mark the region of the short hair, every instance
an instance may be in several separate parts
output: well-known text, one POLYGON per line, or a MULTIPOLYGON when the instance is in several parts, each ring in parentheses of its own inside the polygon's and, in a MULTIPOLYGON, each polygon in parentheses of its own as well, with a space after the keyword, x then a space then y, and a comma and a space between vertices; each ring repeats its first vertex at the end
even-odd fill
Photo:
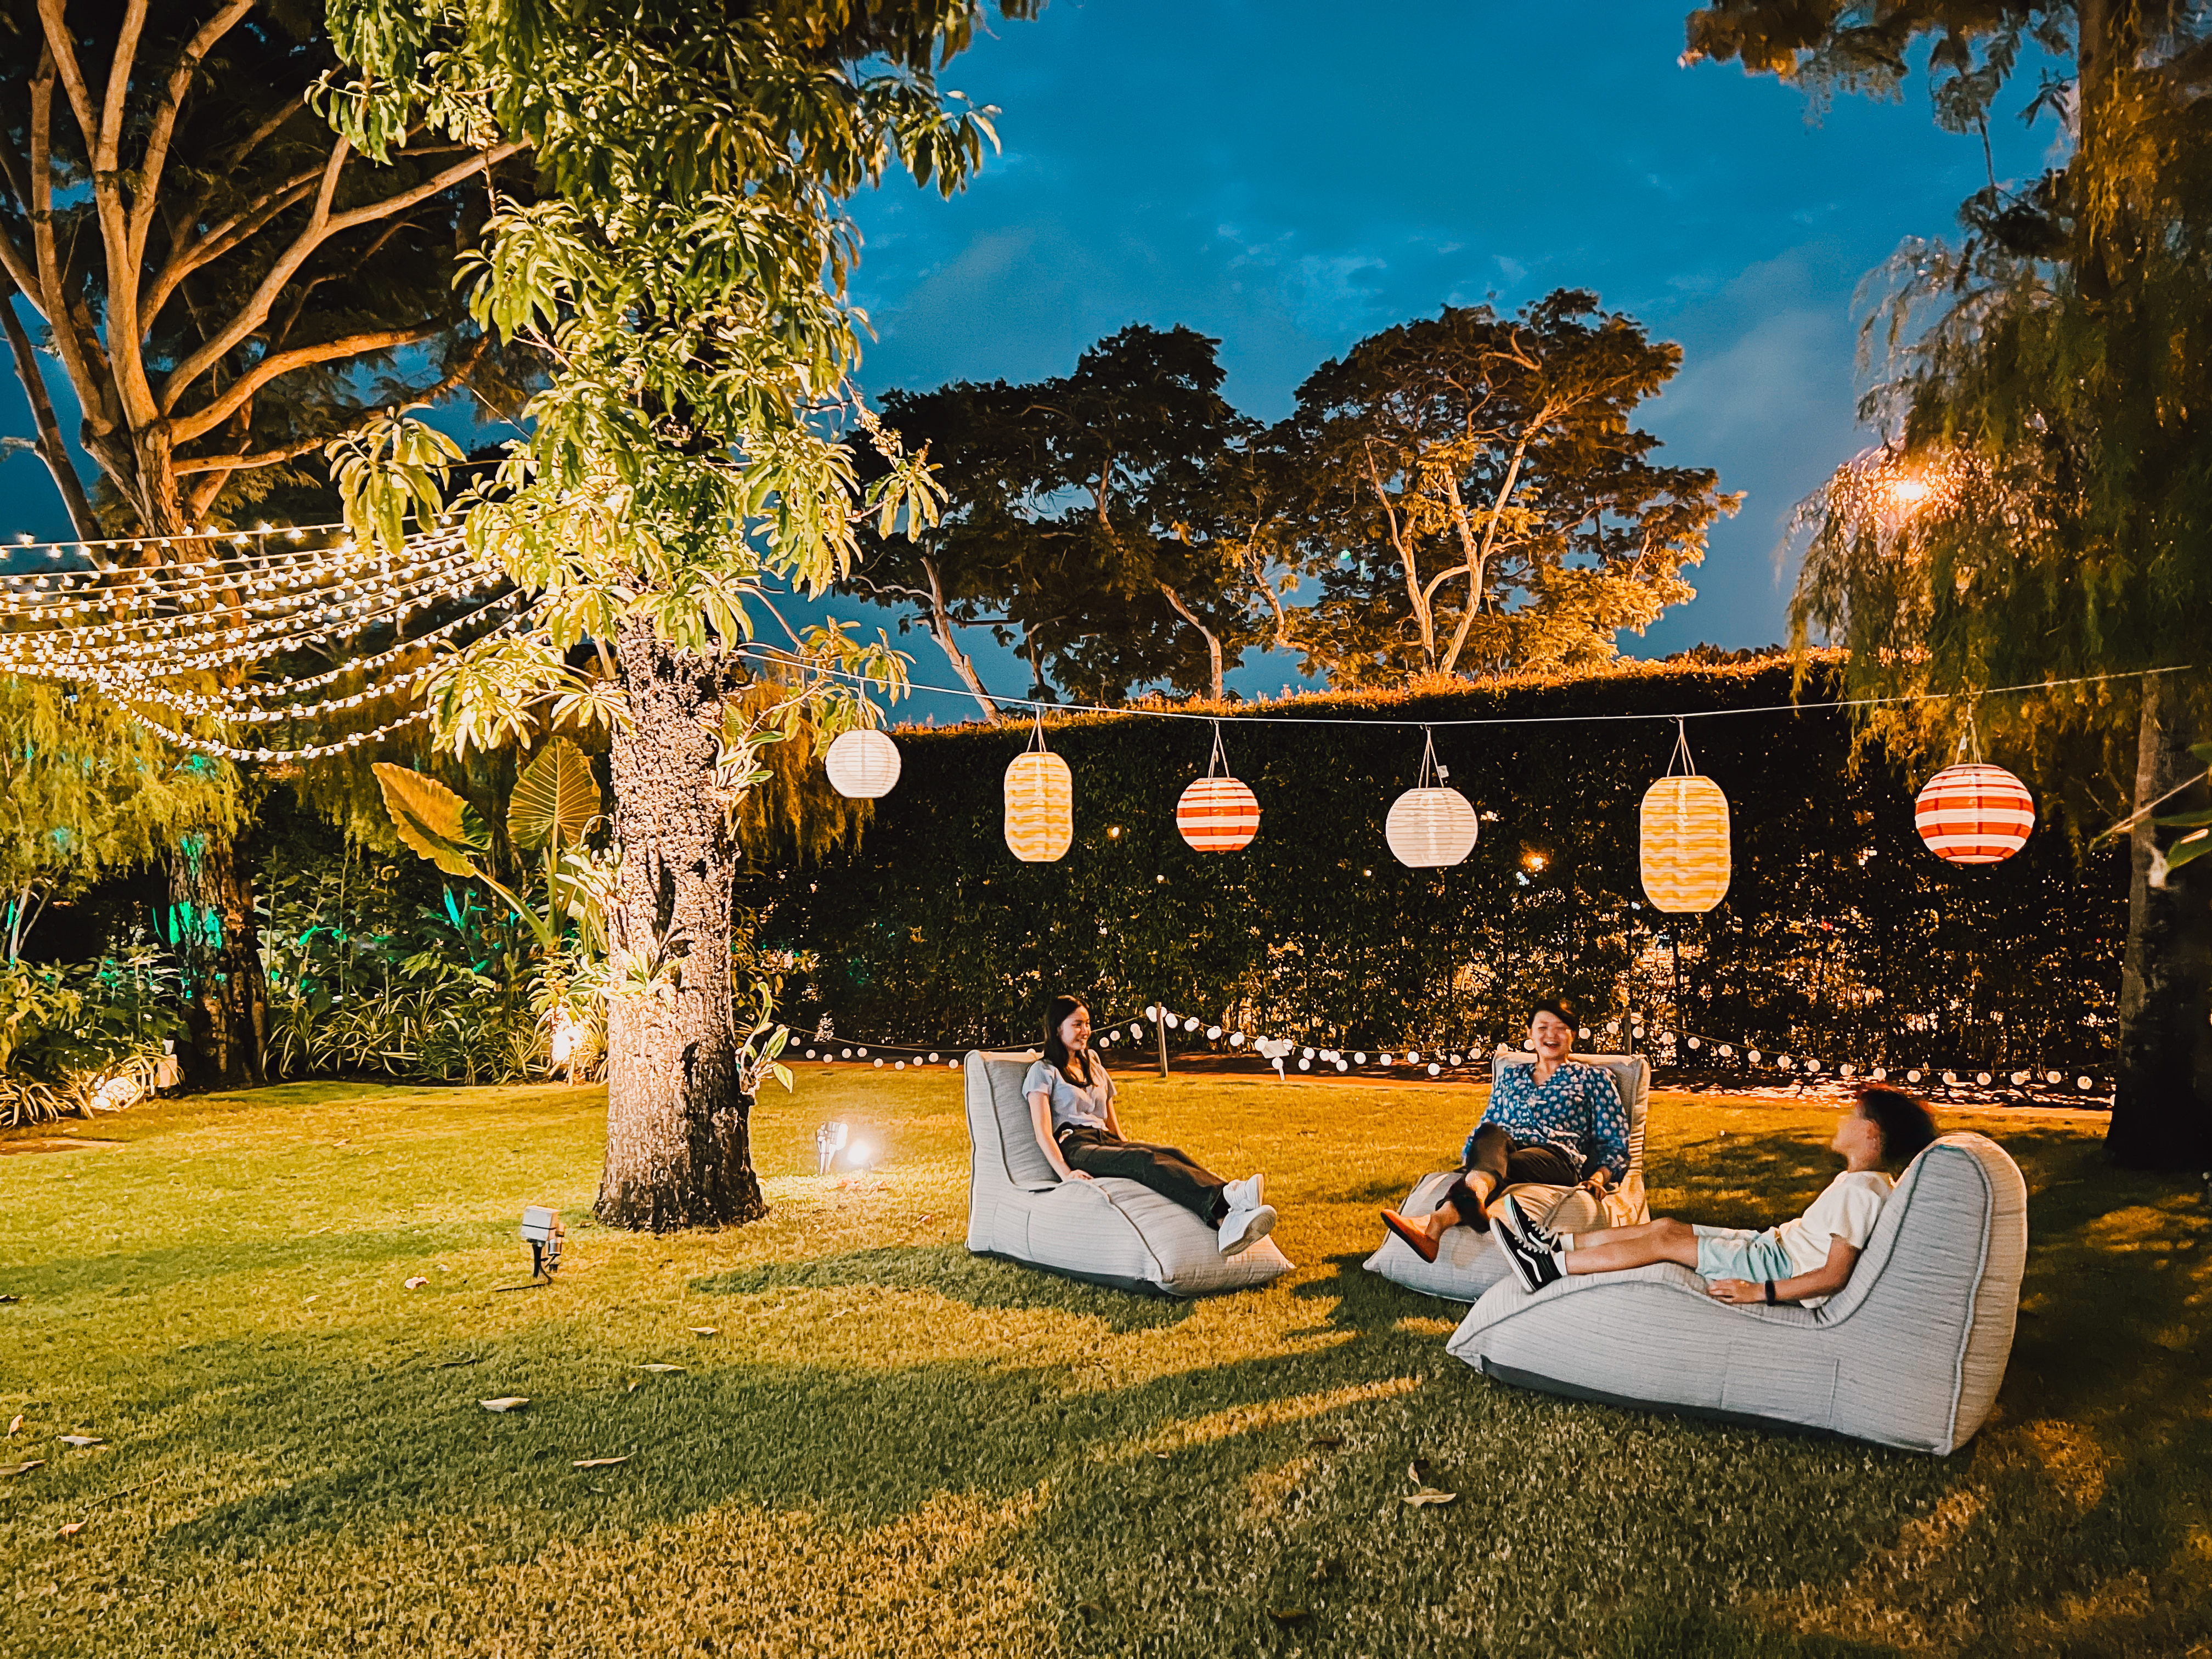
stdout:
POLYGON ((1899 1167, 1907 1164, 1936 1139, 1937 1132, 1926 1103, 1901 1090, 1880 1085, 1867 1085, 1856 1090, 1860 1114, 1875 1124, 1881 1135, 1884 1163, 1899 1167))
POLYGON ((1563 999, 1545 999, 1535 1001, 1529 1012, 1527 1023, 1532 1025, 1537 1015, 1549 1012, 1572 1029, 1577 1027, 1579 1023, 1570 1006, 1563 999))

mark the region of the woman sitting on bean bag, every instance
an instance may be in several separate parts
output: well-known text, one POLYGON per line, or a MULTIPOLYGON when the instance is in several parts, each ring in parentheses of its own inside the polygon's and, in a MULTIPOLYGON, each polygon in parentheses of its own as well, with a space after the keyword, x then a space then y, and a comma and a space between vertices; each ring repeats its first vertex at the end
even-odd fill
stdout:
POLYGON ((1426 1261, 1435 1261, 1443 1231, 1463 1222, 1479 1232, 1489 1231, 1488 1206, 1508 1186, 1528 1183, 1570 1187, 1584 1184, 1601 1194, 1626 1174, 1630 1159, 1628 1114, 1608 1071, 1571 1058, 1576 1031, 1572 1012, 1559 1000, 1536 1003, 1528 1027, 1528 1046, 1535 1060, 1504 1066, 1480 1121, 1462 1149, 1462 1171, 1434 1212, 1410 1218, 1389 1208, 1381 1212, 1386 1225, 1426 1261))
POLYGON ((1264 1174, 1228 1182, 1207 1171, 1180 1149, 1124 1139, 1115 1104, 1115 1087, 1099 1058, 1090 1048, 1091 1017, 1079 1000, 1060 994, 1052 999, 1046 1015, 1043 1056, 1031 1066, 1023 1082, 1039 1146, 1062 1181, 1086 1181, 1103 1176, 1133 1180, 1192 1211, 1218 1232, 1218 1248, 1224 1255, 1237 1255, 1271 1232, 1277 1212, 1264 1201, 1264 1174))

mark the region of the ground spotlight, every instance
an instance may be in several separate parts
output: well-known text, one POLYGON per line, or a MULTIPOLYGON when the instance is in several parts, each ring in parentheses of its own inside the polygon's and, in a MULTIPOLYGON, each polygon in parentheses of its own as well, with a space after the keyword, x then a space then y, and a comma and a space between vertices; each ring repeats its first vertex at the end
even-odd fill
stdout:
POLYGON ((526 1206, 519 1236, 531 1246, 533 1279, 550 1279, 559 1267, 566 1227, 556 1212, 546 1206, 526 1206))
POLYGON ((848 1127, 841 1122, 826 1123, 817 1128, 815 1139, 817 1155, 817 1174, 828 1174, 838 1152, 847 1146, 848 1137, 848 1127))

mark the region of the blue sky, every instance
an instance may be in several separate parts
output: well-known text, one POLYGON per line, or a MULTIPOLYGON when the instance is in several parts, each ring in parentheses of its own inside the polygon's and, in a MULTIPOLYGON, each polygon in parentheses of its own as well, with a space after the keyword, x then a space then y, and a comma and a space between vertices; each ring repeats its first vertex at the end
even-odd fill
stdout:
MULTIPOLYGON (((1685 349, 1685 368, 1644 418, 1677 464, 1711 465, 1748 500, 1715 534, 1696 599, 1623 648, 1654 657, 1693 644, 1759 645, 1782 638, 1789 577, 1774 556, 1789 508, 1868 439, 1855 425, 1853 288, 1908 236, 1954 234, 1954 208, 1984 178, 1979 143, 1936 129, 1917 76, 1900 104, 1840 100, 1815 124, 1798 91, 1726 66, 1679 67, 1683 13, 1668 5, 1322 4, 1054 0, 1036 22, 1000 23, 951 69, 948 83, 999 107, 1003 152, 952 202, 902 183, 854 204, 866 243, 857 287, 880 335, 863 369, 867 389, 1064 374, 1085 344, 1129 323, 1186 324, 1221 339, 1230 398, 1256 417, 1281 416, 1304 376, 1365 334, 1451 303, 1521 304, 1560 285, 1587 287, 1685 349)), ((22 454, 0 461, 0 532, 67 532, 41 464, 22 454)), ((1995 132, 2001 176, 2031 176, 2044 166, 2048 126, 2031 134, 2009 118, 1995 132)), ((1021 690, 1027 672, 981 638, 972 643, 993 684, 1021 690)), ((1287 662, 1255 660, 1231 683, 1270 690, 1295 676, 1287 662)), ((30 431, 10 375, 0 394, 0 432, 30 431)), ((908 634, 918 678, 947 678, 934 646, 908 634)), ((925 699, 914 710, 957 718, 957 700, 925 699)))

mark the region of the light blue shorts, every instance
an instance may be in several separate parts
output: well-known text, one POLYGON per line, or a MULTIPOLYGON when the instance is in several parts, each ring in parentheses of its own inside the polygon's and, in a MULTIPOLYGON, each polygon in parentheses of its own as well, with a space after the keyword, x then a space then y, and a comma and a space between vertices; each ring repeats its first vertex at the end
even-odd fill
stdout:
POLYGON ((1692 1224, 1698 1238, 1698 1273, 1709 1282, 1717 1279, 1738 1279, 1755 1283, 1790 1279, 1795 1272, 1784 1249, 1772 1230, 1756 1231, 1692 1224))

